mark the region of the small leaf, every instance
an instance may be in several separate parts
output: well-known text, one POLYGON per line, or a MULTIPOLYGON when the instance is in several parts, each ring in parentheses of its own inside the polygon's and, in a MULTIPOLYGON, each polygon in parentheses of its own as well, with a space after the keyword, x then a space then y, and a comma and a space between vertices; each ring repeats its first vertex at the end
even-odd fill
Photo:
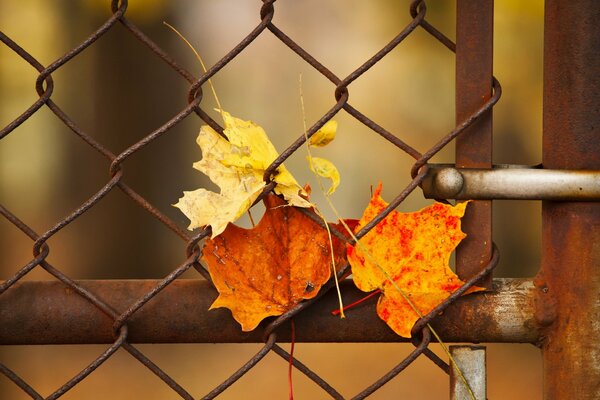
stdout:
POLYGON ((321 147, 325 146, 334 140, 336 134, 337 126, 337 122, 333 120, 330 120, 310 138, 309 143, 312 146, 317 147, 321 147))
POLYGON ((331 180, 332 184, 326 193, 329 195, 333 193, 340 184, 340 176, 339 172, 335 166, 332 162, 326 159, 317 157, 307 157, 311 170, 318 175, 324 178, 331 180))

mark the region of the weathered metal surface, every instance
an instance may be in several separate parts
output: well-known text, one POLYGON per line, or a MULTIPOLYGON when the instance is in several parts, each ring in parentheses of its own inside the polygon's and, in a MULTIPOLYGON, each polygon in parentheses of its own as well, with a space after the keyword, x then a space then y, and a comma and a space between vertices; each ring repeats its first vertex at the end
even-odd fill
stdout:
MULTIPOLYGON (((540 322, 547 324, 543 346, 543 393, 545 399, 597 399, 600 391, 600 285, 600 202, 579 203, 567 202, 544 202, 542 209, 543 220, 542 237, 543 250, 541 271, 535 282, 538 288, 537 315, 540 322)), ((597 24, 600 19, 600 2, 593 0, 570 1, 562 0, 547 0, 545 7, 544 63, 543 164, 545 168, 600 170, 600 109, 597 95, 600 91, 600 31, 597 24)))
MULTIPOLYGON (((114 321, 59 281, 17 283, 0 297, 0 344, 55 344, 112 343, 114 321)), ((263 332, 260 328, 253 332, 243 333, 227 309, 208 310, 217 293, 205 280, 176 280, 162 291, 127 320, 128 340, 132 343, 159 343, 192 342, 204 343, 263 342, 263 332)), ((495 279, 495 292, 473 294, 460 298, 431 324, 446 342, 513 342, 536 343, 539 337, 533 314, 533 284, 531 280, 513 279, 495 279)), ((309 309, 295 317, 296 340, 300 342, 396 342, 403 341, 376 316, 375 300, 347 311, 347 319, 331 316, 331 311, 337 309, 337 298, 332 290, 309 309)), ((111 281, 78 281, 80 285, 95 295, 108 300, 110 306, 118 312, 124 311, 144 294, 156 287, 158 281, 150 280, 111 281)), ((345 301, 349 303, 363 297, 365 293, 355 288, 351 281, 343 281, 342 286, 345 301)), ((290 327, 284 326, 278 330, 278 341, 290 340, 290 327)))
POLYGON ((503 165, 494 167, 494 169, 458 169, 442 165, 430 166, 428 174, 422 185, 425 198, 465 199, 505 199, 571 201, 600 201, 600 170, 595 171, 585 170, 552 170, 503 165))
POLYGON ((450 346, 449 349, 453 359, 456 364, 451 370, 450 375, 450 400, 472 400, 473 398, 457 369, 457 365, 468 383, 471 390, 476 400, 486 400, 487 386, 486 363, 486 348, 483 346, 450 346))
MULTIPOLYGON (((456 44, 456 123, 461 123, 481 107, 492 95, 493 41, 493 0, 458 0, 457 5, 456 44)), ((456 249, 456 269, 459 276, 464 279, 472 277, 485 266, 491 257, 492 247, 492 208, 491 201, 474 201, 469 207, 463 220, 463 229, 468 235, 456 249)), ((456 138, 456 167, 461 168, 492 168, 492 110, 490 109, 456 138)), ((479 283, 483 286, 491 288, 491 278, 479 283)))

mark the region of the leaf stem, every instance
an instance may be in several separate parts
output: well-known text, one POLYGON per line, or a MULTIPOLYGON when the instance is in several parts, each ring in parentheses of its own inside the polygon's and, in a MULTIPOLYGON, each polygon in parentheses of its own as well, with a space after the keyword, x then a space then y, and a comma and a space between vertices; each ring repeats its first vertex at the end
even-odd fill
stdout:
POLYGON ((256 226, 255 222, 254 220, 250 209, 248 209, 247 212, 249 219, 253 228, 256 226))
MULTIPOLYGON (((377 295, 381 294, 381 289, 378 289, 361 298, 354 302, 343 307, 343 311, 353 308, 373 297, 377 295)), ((340 310, 336 309, 331 312, 331 314, 335 316, 340 314, 340 310)))
MULTIPOLYGON (((333 245, 333 241, 330 229, 325 216, 320 212, 316 206, 314 206, 315 211, 323 221, 328 234, 330 249, 332 272, 336 288, 339 304, 339 312, 340 318, 345 318, 343 302, 337 274, 334 251, 333 245)), ((313 166, 312 156, 307 131, 306 117, 305 110, 302 87, 302 73, 299 76, 299 89, 303 123, 303 128, 310 169, 314 172, 315 170, 313 166)), ((316 178, 321 192, 329 202, 329 195, 325 190, 319 175, 315 173, 316 178)))
MULTIPOLYGON (((194 53, 201 66, 205 74, 207 69, 200 55, 187 39, 174 27, 165 21, 163 21, 163 24, 170 28, 173 32, 177 34, 187 45, 194 53)), ((207 79, 212 92, 214 98, 222 117, 223 117, 223 109, 217 96, 216 91, 212 83, 211 79, 207 79)))
POLYGON ((295 343, 295 328, 294 319, 290 319, 291 327, 291 346, 289 356, 288 374, 289 394, 289 400, 293 400, 293 384, 292 380, 293 364, 293 358, 295 343))

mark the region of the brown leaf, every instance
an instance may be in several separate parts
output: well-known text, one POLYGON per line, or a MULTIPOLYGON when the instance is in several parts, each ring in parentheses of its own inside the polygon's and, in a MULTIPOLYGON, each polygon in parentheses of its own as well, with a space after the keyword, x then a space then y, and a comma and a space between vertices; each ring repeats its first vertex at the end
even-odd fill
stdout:
MULTIPOLYGON (((327 231, 294 207, 286 205, 285 201, 274 195, 268 195, 264 201, 267 210, 260 222, 253 229, 245 229, 229 224, 224 232, 216 238, 207 240, 203 249, 202 259, 207 263, 211 277, 220 294, 210 308, 226 307, 230 309, 234 317, 241 325, 244 331, 251 331, 266 317, 280 315, 289 310, 303 300, 315 297, 324 283, 328 281, 331 275, 331 265, 330 246, 327 231)), ((334 236, 333 241, 336 265, 342 267, 345 263, 345 244, 334 236)))

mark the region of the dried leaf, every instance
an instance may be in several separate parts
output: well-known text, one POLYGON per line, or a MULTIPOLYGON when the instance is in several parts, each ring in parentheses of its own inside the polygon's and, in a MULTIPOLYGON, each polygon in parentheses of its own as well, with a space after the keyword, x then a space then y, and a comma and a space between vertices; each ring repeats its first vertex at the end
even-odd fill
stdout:
POLYGON ((322 177, 328 179, 330 179, 332 183, 331 187, 327 191, 328 195, 333 193, 340 184, 340 176, 339 172, 335 166, 332 162, 326 159, 317 157, 307 157, 309 160, 309 164, 312 171, 322 177))
MULTIPOLYGON (((415 213, 402 213, 393 211, 364 237, 360 239, 360 243, 377 263, 393 280, 397 288, 369 258, 359 245, 348 246, 348 260, 352 267, 353 280, 359 289, 368 292, 378 288, 383 291, 377 305, 377 314, 400 336, 409 337, 412 328, 419 317, 412 307, 404 298, 398 288, 402 290, 423 316, 442 302, 452 293, 464 284, 449 267, 448 263, 451 253, 462 239, 466 236, 461 230, 461 218, 464 214, 467 203, 461 203, 453 207, 440 203, 435 203, 415 213)), ((359 223, 357 231, 370 221, 388 205, 380 196, 382 187, 381 183, 376 190, 359 223)), ((467 293, 484 290, 478 287, 472 287, 467 293)))
MULTIPOLYGON (((312 171, 319 176, 331 180, 332 184, 325 194, 329 195, 331 194, 336 190, 340 183, 340 175, 338 170, 332 162, 326 159, 317 157, 313 157, 309 149, 307 159, 309 162, 309 166, 312 171)), ((335 138, 337 127, 337 121, 330 120, 310 138, 309 142, 310 146, 319 147, 323 147, 330 143, 335 138)))
MULTIPOLYGON (((245 121, 234 117, 222 110, 227 141, 207 125, 201 127, 197 142, 201 149, 203 157, 201 161, 195 163, 194 167, 209 177, 220 189, 220 194, 203 189, 186 192, 176 205, 190 220, 189 229, 211 225, 213 238, 225 230, 227 224, 236 220, 248 210, 265 186, 263 175, 268 167, 279 155, 262 128, 251 121, 245 121)), ((313 205, 305 199, 308 195, 284 166, 280 165, 277 169, 273 178, 277 184, 274 189, 275 193, 283 195, 290 205, 307 208, 313 205)))
MULTIPOLYGON (((276 196, 270 195, 265 198, 266 213, 254 229, 244 229, 231 224, 219 237, 206 241, 202 254, 219 294, 211 308, 225 307, 231 310, 234 317, 241 325, 244 331, 253 330, 265 317, 280 315, 289 310, 303 300, 315 297, 323 284, 328 281, 331 275, 331 261, 329 241, 327 231, 294 207, 285 207, 285 202, 276 196)), ((345 247, 343 242, 334 237, 333 242, 336 264, 343 267, 345 258, 345 247)))
POLYGON ((309 145, 316 147, 323 147, 330 143, 330 142, 334 140, 336 134, 337 126, 337 122, 333 120, 330 120, 322 126, 309 140, 309 145))

